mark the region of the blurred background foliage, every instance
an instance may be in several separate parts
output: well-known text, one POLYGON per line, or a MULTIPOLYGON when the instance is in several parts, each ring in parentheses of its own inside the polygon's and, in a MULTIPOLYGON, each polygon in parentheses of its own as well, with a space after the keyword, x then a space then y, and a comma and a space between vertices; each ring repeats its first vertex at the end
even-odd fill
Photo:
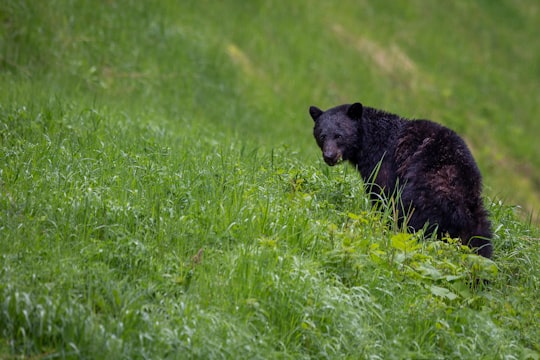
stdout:
POLYGON ((270 148, 285 145, 307 161, 315 161, 319 153, 311 137, 311 121, 307 114, 308 105, 314 104, 324 108, 343 103, 357 101, 411 118, 429 118, 453 128, 466 138, 484 174, 487 194, 521 206, 529 211, 540 207, 540 146, 536 138, 540 132, 539 112, 540 96, 540 44, 537 40, 540 20, 540 3, 531 0, 458 2, 392 1, 331 1, 316 3, 304 0, 287 3, 272 1, 122 1, 52 0, 47 2, 4 0, 0 8, 0 100, 4 105, 54 97, 69 98, 74 102, 111 107, 130 114, 148 113, 180 133, 187 127, 199 126, 210 136, 237 137, 270 148))

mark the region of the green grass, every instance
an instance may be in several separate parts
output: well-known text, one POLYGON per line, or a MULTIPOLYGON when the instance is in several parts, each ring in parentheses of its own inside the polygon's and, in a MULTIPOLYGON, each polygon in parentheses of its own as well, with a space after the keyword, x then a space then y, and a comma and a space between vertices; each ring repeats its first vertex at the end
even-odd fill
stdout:
POLYGON ((242 2, 132 2, 54 1, 47 2, 7 1, 0 8, 0 244, 0 358, 414 358, 445 359, 540 358, 539 231, 520 209, 538 206, 538 185, 533 180, 540 171, 534 116, 538 111, 538 6, 534 2, 427 5, 423 2, 344 2, 315 5, 304 1, 283 5, 260 1, 242 2), (325 167, 311 134, 310 103, 324 107, 355 100, 413 117, 429 117, 453 127, 467 138, 485 175, 486 199, 495 232, 493 262, 476 256, 454 242, 429 241, 396 228, 391 207, 373 210, 352 167, 325 167))

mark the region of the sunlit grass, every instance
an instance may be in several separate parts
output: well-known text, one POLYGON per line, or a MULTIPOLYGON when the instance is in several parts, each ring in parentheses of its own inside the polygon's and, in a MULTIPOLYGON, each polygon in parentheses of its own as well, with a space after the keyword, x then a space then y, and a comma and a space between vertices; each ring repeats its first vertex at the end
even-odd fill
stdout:
POLYGON ((2 154, 6 165, 2 170, 2 297, 3 351, 12 354, 41 354, 51 356, 132 356, 136 353, 152 357, 180 356, 319 357, 337 357, 341 354, 396 356, 403 354, 442 357, 469 357, 475 354, 528 354, 539 336, 533 322, 511 320, 519 313, 533 319, 538 310, 531 300, 531 292, 538 287, 539 276, 532 265, 537 261, 538 246, 527 226, 516 219, 511 208, 492 204, 496 233, 494 262, 469 254, 468 250, 452 243, 425 241, 421 238, 395 231, 391 212, 373 212, 354 170, 344 167, 330 171, 320 163, 305 165, 280 148, 267 153, 239 140, 225 146, 194 132, 178 136, 142 118, 135 122, 118 114, 49 103, 37 114, 22 108, 2 109, 2 154), (491 281, 488 288, 470 288, 478 278, 491 281), (509 293, 508 284, 520 291, 509 293))

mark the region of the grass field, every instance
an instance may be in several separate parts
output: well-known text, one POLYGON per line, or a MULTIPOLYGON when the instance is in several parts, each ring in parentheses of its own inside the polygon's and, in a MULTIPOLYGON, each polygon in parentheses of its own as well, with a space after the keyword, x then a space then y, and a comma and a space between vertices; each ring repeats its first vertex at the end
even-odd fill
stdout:
POLYGON ((59 1, 42 2, 5 0, 0 9, 0 358, 13 358, 213 358, 528 359, 540 359, 540 269, 539 231, 529 210, 540 207, 540 151, 536 139, 540 99, 540 45, 537 40, 540 6, 534 1, 497 2, 349 1, 323 3, 254 1, 59 1), (324 165, 312 136, 308 107, 313 104, 324 108, 354 100, 412 118, 430 118, 452 127, 467 139, 484 175, 486 201, 493 222, 495 255, 492 261, 475 256, 455 242, 423 241, 422 234, 408 234, 396 227, 391 206, 373 210, 354 169, 346 166, 331 168, 324 165), (478 278, 490 281, 476 287, 478 278))

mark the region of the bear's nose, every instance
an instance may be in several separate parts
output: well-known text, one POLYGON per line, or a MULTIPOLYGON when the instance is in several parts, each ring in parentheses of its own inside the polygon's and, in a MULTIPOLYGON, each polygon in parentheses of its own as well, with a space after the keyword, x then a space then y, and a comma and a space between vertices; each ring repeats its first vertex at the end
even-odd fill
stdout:
POLYGON ((333 151, 325 151, 323 154, 323 158, 326 163, 331 166, 335 165, 339 160, 339 156, 340 157, 338 153, 333 151))

